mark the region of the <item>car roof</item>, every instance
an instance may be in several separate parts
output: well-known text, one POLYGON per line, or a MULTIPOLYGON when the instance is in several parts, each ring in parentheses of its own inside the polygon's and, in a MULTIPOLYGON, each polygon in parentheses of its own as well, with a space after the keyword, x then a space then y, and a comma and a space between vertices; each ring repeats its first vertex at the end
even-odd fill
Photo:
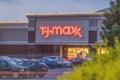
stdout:
POLYGON ((59 56, 44 56, 47 57, 61 57, 59 56))

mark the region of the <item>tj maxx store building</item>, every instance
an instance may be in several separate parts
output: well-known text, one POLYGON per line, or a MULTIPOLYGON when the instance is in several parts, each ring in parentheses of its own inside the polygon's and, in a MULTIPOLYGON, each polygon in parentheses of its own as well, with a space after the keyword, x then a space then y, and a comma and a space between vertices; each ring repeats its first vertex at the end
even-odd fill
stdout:
POLYGON ((17 22, 19 21, 13 22, 0 22, 0 55, 2 56, 21 57, 26 57, 30 58, 35 57, 39 57, 51 55, 58 55, 63 57, 67 59, 73 58, 77 57, 77 53, 79 53, 79 56, 82 57, 86 57, 89 53, 91 51, 95 51, 99 53, 99 50, 96 50, 92 48, 92 45, 94 45, 94 43, 101 44, 103 43, 101 39, 100 38, 101 25, 104 18, 103 13, 98 13, 89 13, 69 14, 61 14, 57 13, 53 14, 27 14, 28 22, 17 22))

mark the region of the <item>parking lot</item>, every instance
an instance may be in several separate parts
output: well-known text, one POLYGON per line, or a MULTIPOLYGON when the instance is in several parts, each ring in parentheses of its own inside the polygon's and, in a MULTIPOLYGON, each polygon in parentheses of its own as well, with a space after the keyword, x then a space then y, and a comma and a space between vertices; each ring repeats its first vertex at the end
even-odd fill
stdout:
POLYGON ((36 78, 38 77, 34 78, 22 79, 10 79, 6 78, 4 79, 0 79, 1 80, 57 80, 57 77, 60 76, 65 72, 70 72, 74 69, 70 68, 58 68, 54 69, 49 69, 47 74, 42 78, 36 78))
POLYGON ((74 66, 76 65, 80 65, 85 62, 93 59, 89 58, 76 58, 70 61, 68 61, 63 58, 59 56, 47 56, 42 58, 36 59, 19 58, 13 58, 6 56, 1 56, 0 59, 0 80, 57 80, 58 77, 62 75, 63 75, 64 72, 69 73, 72 71, 73 71, 73 64, 74 66))

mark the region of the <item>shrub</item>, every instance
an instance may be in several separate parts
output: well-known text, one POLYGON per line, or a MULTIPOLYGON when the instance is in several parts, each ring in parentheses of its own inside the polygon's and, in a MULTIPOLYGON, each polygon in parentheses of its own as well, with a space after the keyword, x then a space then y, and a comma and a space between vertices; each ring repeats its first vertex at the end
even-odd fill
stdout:
POLYGON ((70 73, 64 73, 64 75, 59 77, 58 76, 58 80, 120 80, 120 44, 117 40, 116 43, 113 49, 112 47, 107 47, 109 52, 108 54, 96 55, 94 56, 92 61, 87 62, 81 66, 74 67, 74 71, 70 73))

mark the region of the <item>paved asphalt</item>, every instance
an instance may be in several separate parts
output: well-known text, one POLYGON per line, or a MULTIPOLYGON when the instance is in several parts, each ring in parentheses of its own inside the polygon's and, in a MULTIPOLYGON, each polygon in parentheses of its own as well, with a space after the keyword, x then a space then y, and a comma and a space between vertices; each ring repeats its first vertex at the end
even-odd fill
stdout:
POLYGON ((55 69, 49 69, 48 74, 47 74, 42 78, 35 78, 21 79, 7 79, 9 78, 5 79, 0 79, 1 80, 57 80, 57 77, 62 75, 64 71, 65 72, 68 72, 74 70, 71 68, 59 68, 55 69))

